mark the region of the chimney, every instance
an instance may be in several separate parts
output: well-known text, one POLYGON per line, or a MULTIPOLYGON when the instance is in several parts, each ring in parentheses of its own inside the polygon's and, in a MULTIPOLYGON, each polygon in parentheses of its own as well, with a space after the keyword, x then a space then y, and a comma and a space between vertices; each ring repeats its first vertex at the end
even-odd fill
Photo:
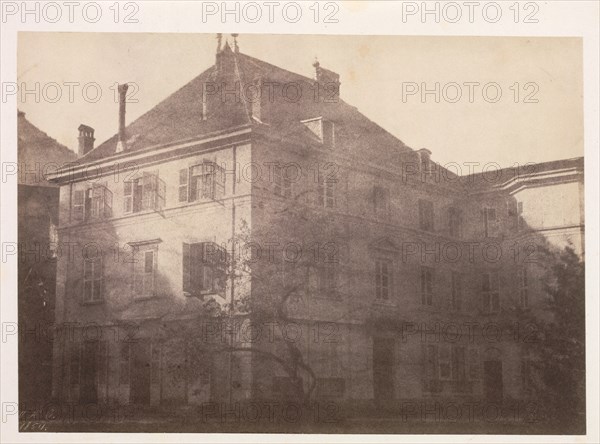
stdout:
POLYGON ((230 46, 228 41, 226 41, 222 49, 217 52, 216 59, 216 64, 217 72, 221 75, 228 75, 233 76, 235 68, 235 64, 234 53, 230 46))
POLYGON ((118 139, 116 151, 118 153, 124 151, 126 147, 125 146, 126 139, 125 128, 126 101, 126 94, 129 86, 125 83, 125 84, 118 85, 119 101, 119 120, 118 139))
POLYGON ((319 94, 319 97, 322 97, 325 102, 338 102, 340 91, 340 78, 339 74, 321 67, 319 61, 314 61, 313 66, 315 69, 315 79, 320 85, 322 89, 319 94))
POLYGON ((79 134, 78 139, 78 155, 82 156, 86 154, 94 148, 94 140, 95 142, 94 133, 94 129, 86 125, 82 124, 78 127, 79 134))
POLYGON ((419 168, 421 172, 426 173, 430 173, 431 171, 431 160, 430 160, 432 152, 426 148, 422 148, 418 150, 417 151, 417 152, 419 160, 419 168))

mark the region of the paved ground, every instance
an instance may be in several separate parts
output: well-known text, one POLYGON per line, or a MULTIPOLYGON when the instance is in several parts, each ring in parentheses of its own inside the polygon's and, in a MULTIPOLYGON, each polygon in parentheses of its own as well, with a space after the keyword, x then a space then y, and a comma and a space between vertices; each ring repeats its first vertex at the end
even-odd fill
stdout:
POLYGON ((557 429, 556 424, 523 422, 517 423, 474 421, 470 422, 432 421, 403 421, 396 418, 352 418, 332 422, 288 421, 273 422, 269 421, 238 421, 234 418, 226 421, 216 420, 204 421, 200 418, 191 416, 189 417, 156 417, 117 421, 21 421, 21 430, 35 432, 148 432, 227 433, 363 433, 384 434, 388 433, 401 434, 546 434, 577 434, 577 430, 557 429))

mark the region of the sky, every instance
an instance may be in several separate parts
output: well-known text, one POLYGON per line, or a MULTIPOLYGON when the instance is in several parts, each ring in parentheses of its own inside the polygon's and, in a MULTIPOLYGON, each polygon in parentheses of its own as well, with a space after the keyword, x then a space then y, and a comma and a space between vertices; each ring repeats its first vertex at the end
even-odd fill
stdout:
MULTIPOLYGON (((494 162, 503 167, 583 156, 583 98, 582 41, 577 38, 368 36, 277 35, 244 34, 237 37, 241 52, 309 77, 315 76, 312 64, 317 56, 321 66, 340 74, 341 98, 414 149, 427 148, 432 152, 432 160, 442 164, 456 163, 463 166, 463 175, 468 172, 468 163, 486 164, 494 162), (423 90, 435 91, 437 83, 439 93, 422 94, 423 90)), ((71 149, 77 150, 77 128, 82 122, 96 129, 96 147, 117 132, 118 110, 114 88, 117 83, 135 83, 137 87, 130 98, 138 101, 127 105, 127 124, 140 116, 212 65, 215 59, 216 38, 214 34, 107 33, 43 33, 21 32, 18 37, 17 82, 20 89, 18 106, 32 123, 71 149), (22 92, 36 90, 36 83, 40 94, 22 92)))

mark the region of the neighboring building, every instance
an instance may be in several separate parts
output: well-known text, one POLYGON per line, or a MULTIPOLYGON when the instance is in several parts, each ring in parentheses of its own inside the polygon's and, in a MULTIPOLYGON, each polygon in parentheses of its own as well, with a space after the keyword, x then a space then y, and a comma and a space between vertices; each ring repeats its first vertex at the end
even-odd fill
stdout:
POLYGON ((75 154, 30 123, 23 112, 18 111, 18 233, 19 255, 18 291, 19 349, 19 391, 20 403, 25 404, 45 401, 51 397, 52 365, 52 348, 51 331, 54 324, 54 314, 56 279, 56 255, 59 197, 59 187, 47 181, 44 175, 77 158, 75 154))
POLYGON ((413 150, 339 98, 339 76, 315 63, 316 75, 313 80, 245 55, 227 45, 217 51, 216 64, 129 125, 125 126, 125 89, 122 85, 118 134, 95 148, 92 127, 80 125, 80 165, 54 174, 52 181, 60 185, 60 242, 80 246, 72 259, 58 258, 56 324, 69 323, 72 333, 55 342, 53 395, 58 399, 149 404, 197 404, 201 402, 280 398, 294 393, 294 381, 284 366, 271 359, 274 354, 287 362, 299 362, 286 342, 293 343, 317 378, 313 397, 351 403, 388 403, 400 399, 519 399, 528 397, 519 332, 491 337, 481 329, 518 310, 535 310, 544 300, 536 248, 544 246, 550 229, 571 240, 579 251, 583 246, 582 159, 542 164, 540 170, 524 176, 505 169, 494 181, 482 175, 459 178, 431 160, 428 149, 413 150), (226 310, 248 298, 251 311, 232 313, 236 320, 253 319, 253 341, 244 336, 224 345, 226 353, 210 352, 193 358, 199 337, 175 338, 166 333, 173 325, 210 324, 208 301, 226 310), (253 251, 251 268, 234 279, 223 272, 230 264, 244 261, 229 241, 248 236, 263 252, 253 251), (287 330, 268 338, 259 318, 253 315, 269 305, 285 329, 290 320, 301 329, 290 342, 287 330), (302 270, 265 253, 268 244, 289 259, 291 245, 303 245, 305 258, 316 243, 317 255, 312 265, 302 262, 302 270), (573 209, 561 217, 551 213, 556 188, 573 209), (118 333, 135 324, 135 340, 125 340, 118 333), (542 201, 549 203, 541 226, 535 219, 542 201), (464 330, 475 322, 480 324, 472 339, 464 330), (278 297, 287 299, 284 312, 276 303, 278 297), (252 348, 253 352, 232 351, 230 346, 252 348), (92 182, 84 173, 92 169, 98 173, 92 182), (457 340, 453 335, 458 327, 464 333, 457 340))

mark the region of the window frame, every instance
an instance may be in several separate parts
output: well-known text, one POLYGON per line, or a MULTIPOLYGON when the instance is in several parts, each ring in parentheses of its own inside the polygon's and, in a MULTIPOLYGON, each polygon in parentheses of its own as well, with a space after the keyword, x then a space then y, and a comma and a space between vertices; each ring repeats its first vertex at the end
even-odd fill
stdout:
POLYGON ((218 201, 222 199, 225 195, 225 173, 223 168, 213 161, 205 160, 197 164, 193 165, 188 168, 189 173, 188 186, 188 202, 195 202, 218 201))
POLYGON ((158 266, 158 243, 151 243, 153 244, 133 245, 133 256, 132 289, 134 299, 139 300, 151 298, 156 296, 156 277, 158 266), (152 256, 151 271, 147 270, 147 260, 149 252, 152 256), (138 291, 138 280, 141 279, 141 292, 138 291), (147 291, 147 284, 148 278, 150 281, 150 292, 147 291))
POLYGON ((123 194, 124 200, 123 208, 124 214, 133 214, 142 213, 150 211, 162 211, 166 205, 166 183, 160 177, 158 171, 150 172, 146 171, 129 180, 123 182, 123 194))
POLYGON ((113 192, 104 184, 95 183, 83 189, 74 190, 71 205, 71 223, 81 223, 92 222, 109 219, 112 217, 113 192))
POLYGON ((394 262, 392 258, 379 256, 375 258, 375 297, 376 301, 380 301, 387 302, 393 299, 394 291, 394 262), (383 265, 385 265, 386 272, 384 274, 384 269, 383 265))
POLYGON ((489 314, 498 313, 501 311, 499 273, 498 271, 487 271, 482 274, 482 283, 481 294, 482 298, 481 302, 482 306, 482 311, 489 314))
POLYGON ((373 188, 373 210, 376 218, 384 219, 386 220, 390 218, 391 209, 390 198, 390 193, 389 188, 382 185, 375 185, 373 188))
POLYGON ((87 304, 101 303, 104 299, 104 265, 103 256, 100 255, 94 258, 84 258, 83 262, 82 277, 82 283, 83 287, 82 296, 82 303, 87 304), (98 291, 99 296, 95 297, 98 291), (89 285, 89 294, 88 291, 88 283, 89 285))
POLYGON ((435 213, 434 204, 432 201, 425 199, 418 199, 419 215, 419 229, 423 231, 430 232, 434 232, 435 228, 435 213))
POLYGON ((498 226, 498 213, 495 207, 483 207, 484 227, 484 238, 494 238, 498 236, 497 232, 498 226), (493 215, 493 217, 490 216, 493 215))
POLYGON ((227 272, 228 254, 226 249, 214 242, 204 242, 182 243, 182 279, 183 283, 182 288, 185 295, 196 297, 213 294, 218 295, 224 298, 227 286, 227 272), (212 252, 208 252, 209 245, 213 249, 212 252))
POLYGON ((463 307, 463 274, 456 271, 451 271, 451 309, 457 311, 461 311, 463 307))
POLYGON ((434 276, 435 270, 431 267, 422 265, 420 268, 420 285, 421 305, 427 307, 434 307, 434 276))
POLYGON ((463 219, 462 214, 462 210, 458 208, 454 207, 450 207, 448 210, 448 221, 449 233, 450 237, 453 237, 458 239, 462 239, 463 219))
POLYGON ((529 280, 527 267, 523 265, 517 271, 517 277, 519 300, 519 306, 524 309, 529 308, 529 280))
POLYGON ((278 196, 286 199, 292 197, 292 182, 289 178, 285 173, 285 169, 283 168, 278 163, 274 165, 273 172, 273 190, 274 194, 278 196))

